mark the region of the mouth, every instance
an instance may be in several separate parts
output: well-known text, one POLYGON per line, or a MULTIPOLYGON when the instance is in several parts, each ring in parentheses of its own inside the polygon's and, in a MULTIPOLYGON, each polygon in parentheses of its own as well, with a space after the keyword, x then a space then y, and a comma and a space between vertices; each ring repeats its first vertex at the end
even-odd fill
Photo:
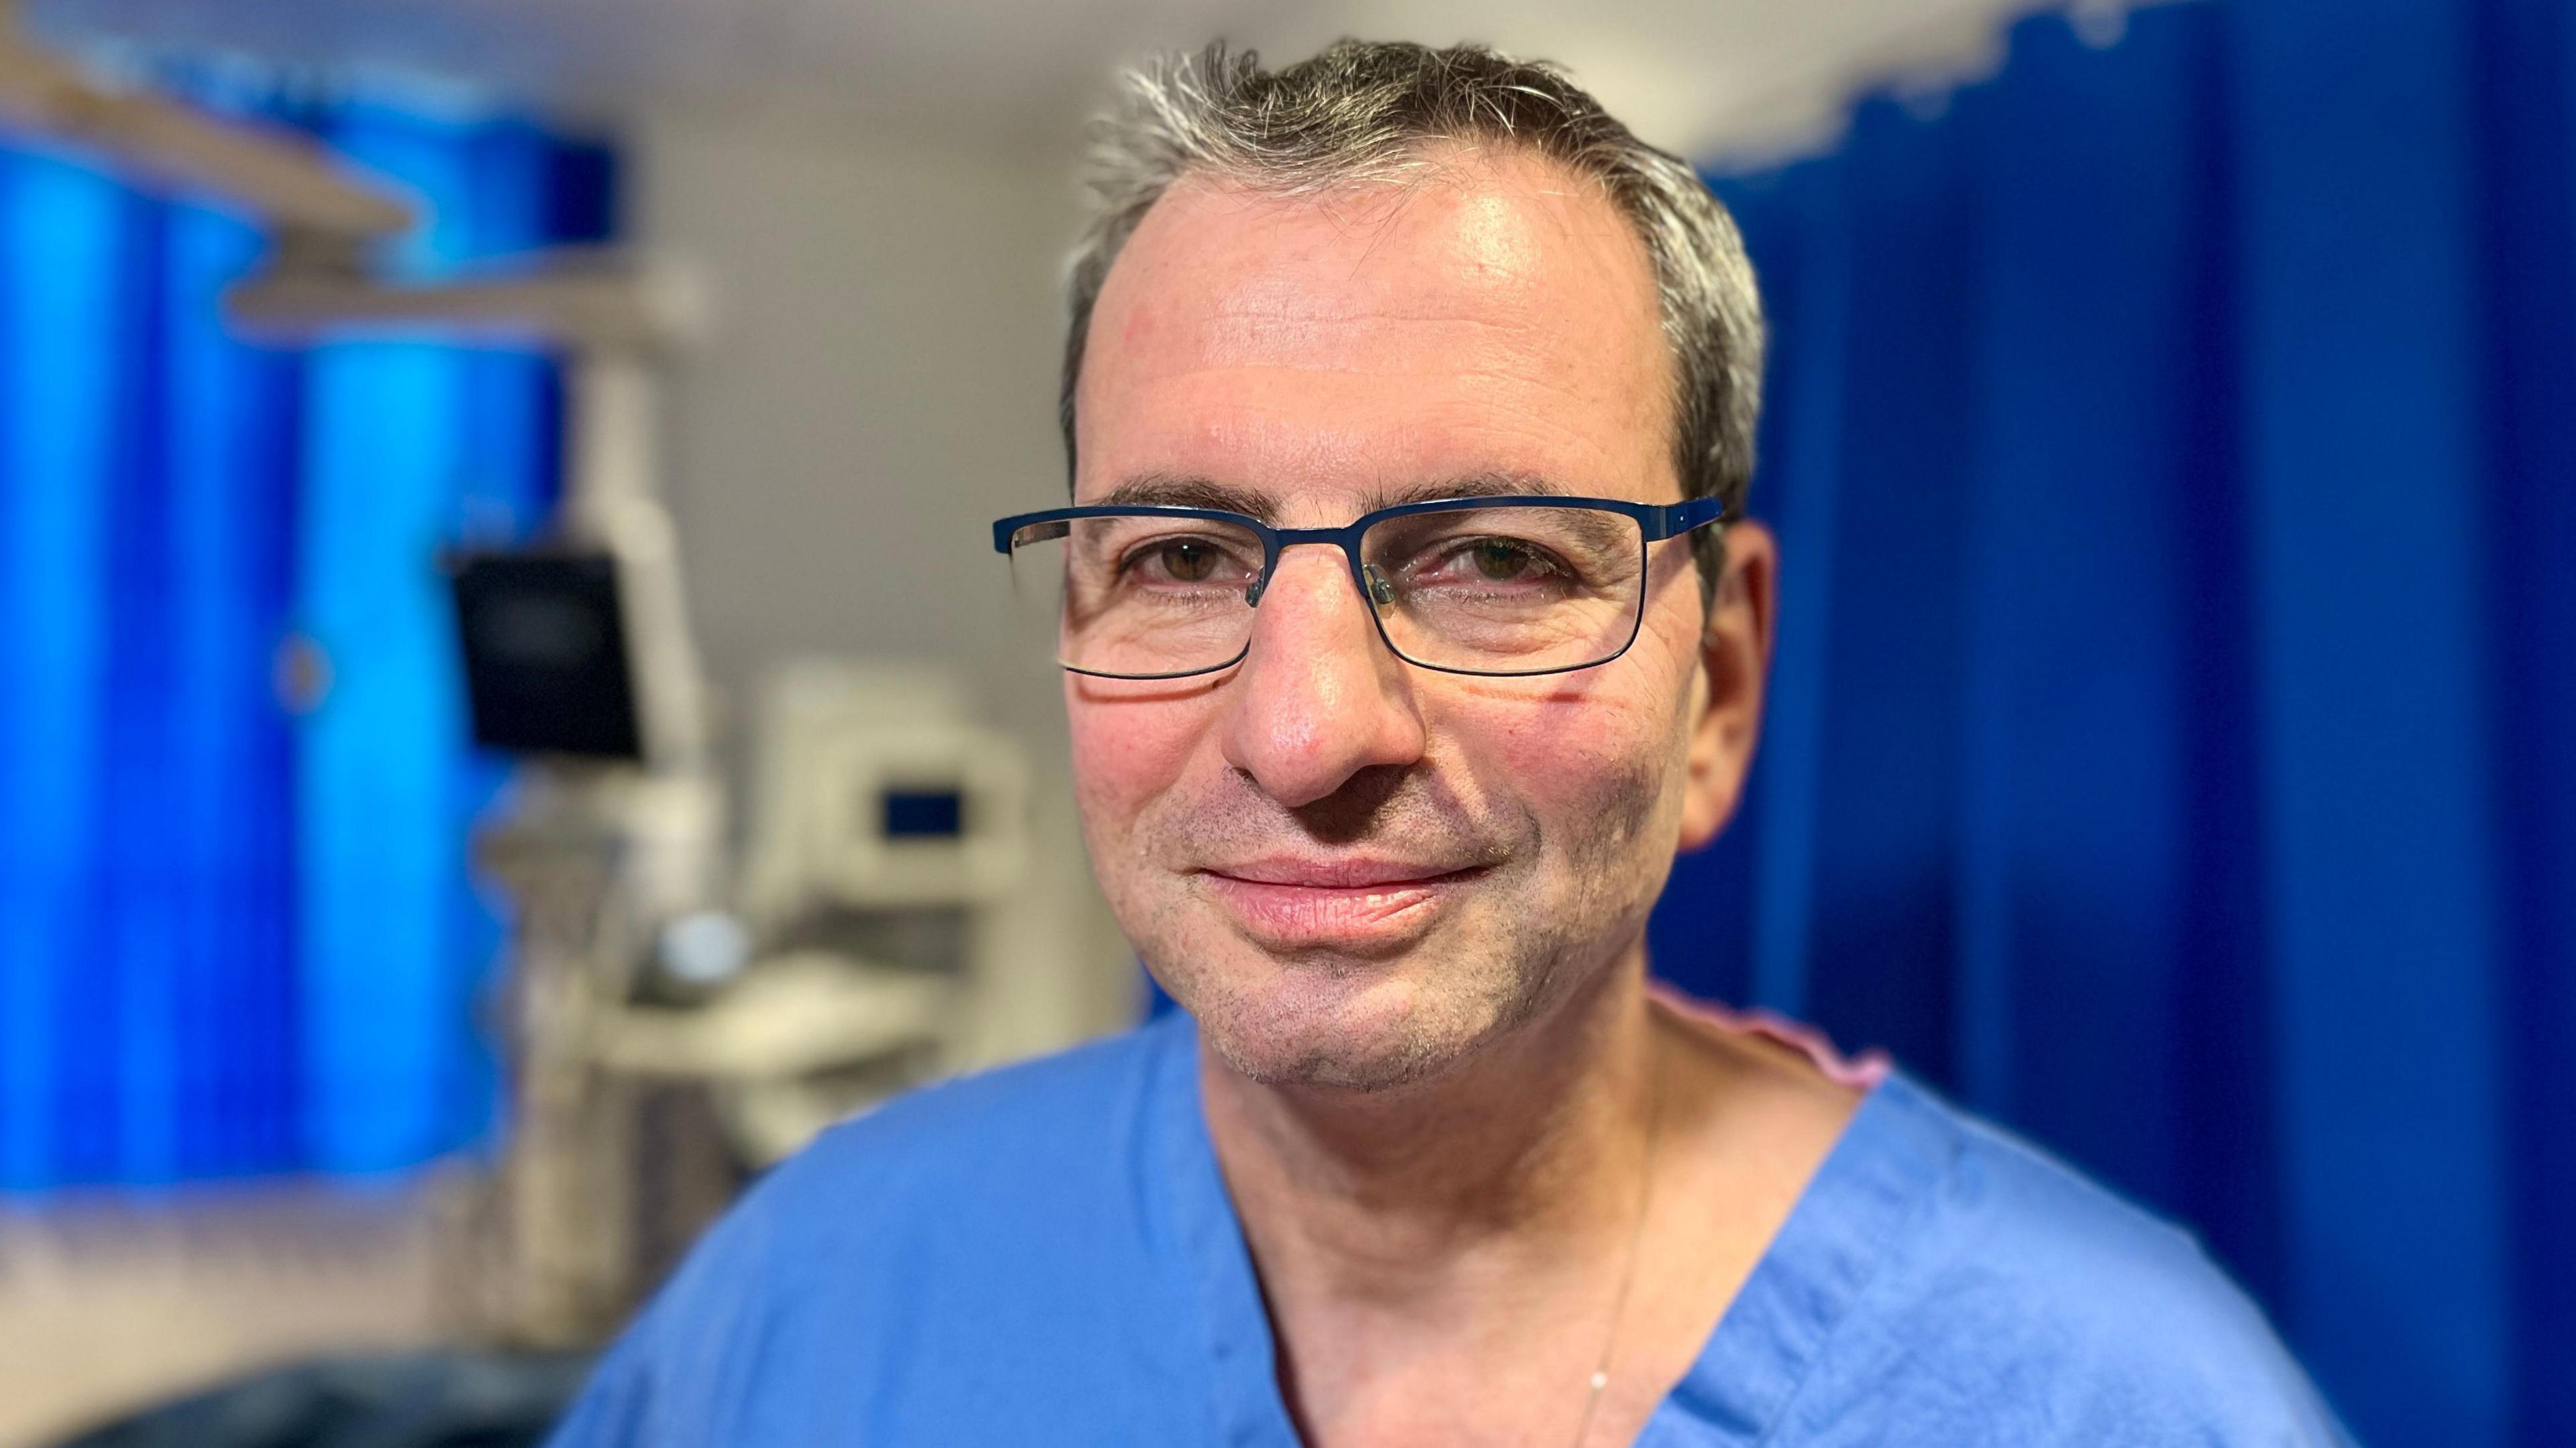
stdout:
POLYGON ((1277 858, 1197 871, 1202 890, 1256 943, 1278 950, 1327 949, 1361 954, 1401 947, 1427 930, 1448 906, 1491 870, 1485 865, 1446 870, 1438 865, 1371 859, 1316 860, 1277 858))

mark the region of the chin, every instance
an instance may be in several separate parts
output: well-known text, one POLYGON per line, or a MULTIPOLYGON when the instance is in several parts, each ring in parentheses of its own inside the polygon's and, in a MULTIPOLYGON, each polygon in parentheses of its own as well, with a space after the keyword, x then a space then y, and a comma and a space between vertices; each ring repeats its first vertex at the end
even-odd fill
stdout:
POLYGON ((1236 1073, 1263 1084, 1372 1092, 1395 1089, 1443 1075, 1531 1015, 1535 992, 1511 988, 1507 969, 1480 981, 1420 979, 1381 964, 1351 966, 1262 961, 1247 968, 1220 966, 1208 972, 1156 973, 1177 1001, 1197 1019, 1207 1045, 1236 1073))

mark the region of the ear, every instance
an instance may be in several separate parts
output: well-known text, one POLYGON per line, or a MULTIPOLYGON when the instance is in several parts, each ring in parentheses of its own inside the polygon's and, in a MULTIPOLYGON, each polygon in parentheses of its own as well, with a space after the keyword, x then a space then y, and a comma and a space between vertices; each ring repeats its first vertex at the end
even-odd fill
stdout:
POLYGON ((1701 637, 1699 680, 1693 687, 1693 714, 1686 756, 1685 797, 1677 846, 1682 851, 1696 850, 1713 840, 1737 809, 1757 741, 1773 639, 1777 556, 1776 540, 1761 524, 1748 521, 1729 525, 1724 536, 1727 563, 1701 637))

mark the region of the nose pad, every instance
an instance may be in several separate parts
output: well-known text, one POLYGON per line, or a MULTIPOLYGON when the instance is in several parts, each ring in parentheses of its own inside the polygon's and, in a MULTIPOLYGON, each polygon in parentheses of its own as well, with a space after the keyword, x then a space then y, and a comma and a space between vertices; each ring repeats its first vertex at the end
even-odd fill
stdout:
POLYGON ((1380 609, 1391 607, 1396 593, 1389 582, 1374 563, 1363 565, 1363 572, 1366 582, 1366 592, 1373 603, 1380 609))

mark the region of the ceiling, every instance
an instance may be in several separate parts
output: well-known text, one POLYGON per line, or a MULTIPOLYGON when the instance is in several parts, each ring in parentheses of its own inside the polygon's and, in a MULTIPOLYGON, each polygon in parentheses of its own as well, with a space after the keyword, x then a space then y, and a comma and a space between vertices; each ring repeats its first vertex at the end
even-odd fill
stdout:
POLYGON ((1124 57, 1223 36, 1281 58, 1304 54, 1341 33, 1482 42, 1561 61, 1648 139, 1705 160, 1730 152, 1781 150, 1830 130, 1842 99, 1856 85, 1901 73, 1955 74, 1983 64, 2003 19, 2051 0, 1373 0, 956 0, 898 4, 877 0, 25 0, 29 25, 46 38, 78 47, 110 42, 231 49, 282 60, 394 70, 491 95, 611 120, 645 106, 734 107, 988 147, 1066 149, 1124 57))

